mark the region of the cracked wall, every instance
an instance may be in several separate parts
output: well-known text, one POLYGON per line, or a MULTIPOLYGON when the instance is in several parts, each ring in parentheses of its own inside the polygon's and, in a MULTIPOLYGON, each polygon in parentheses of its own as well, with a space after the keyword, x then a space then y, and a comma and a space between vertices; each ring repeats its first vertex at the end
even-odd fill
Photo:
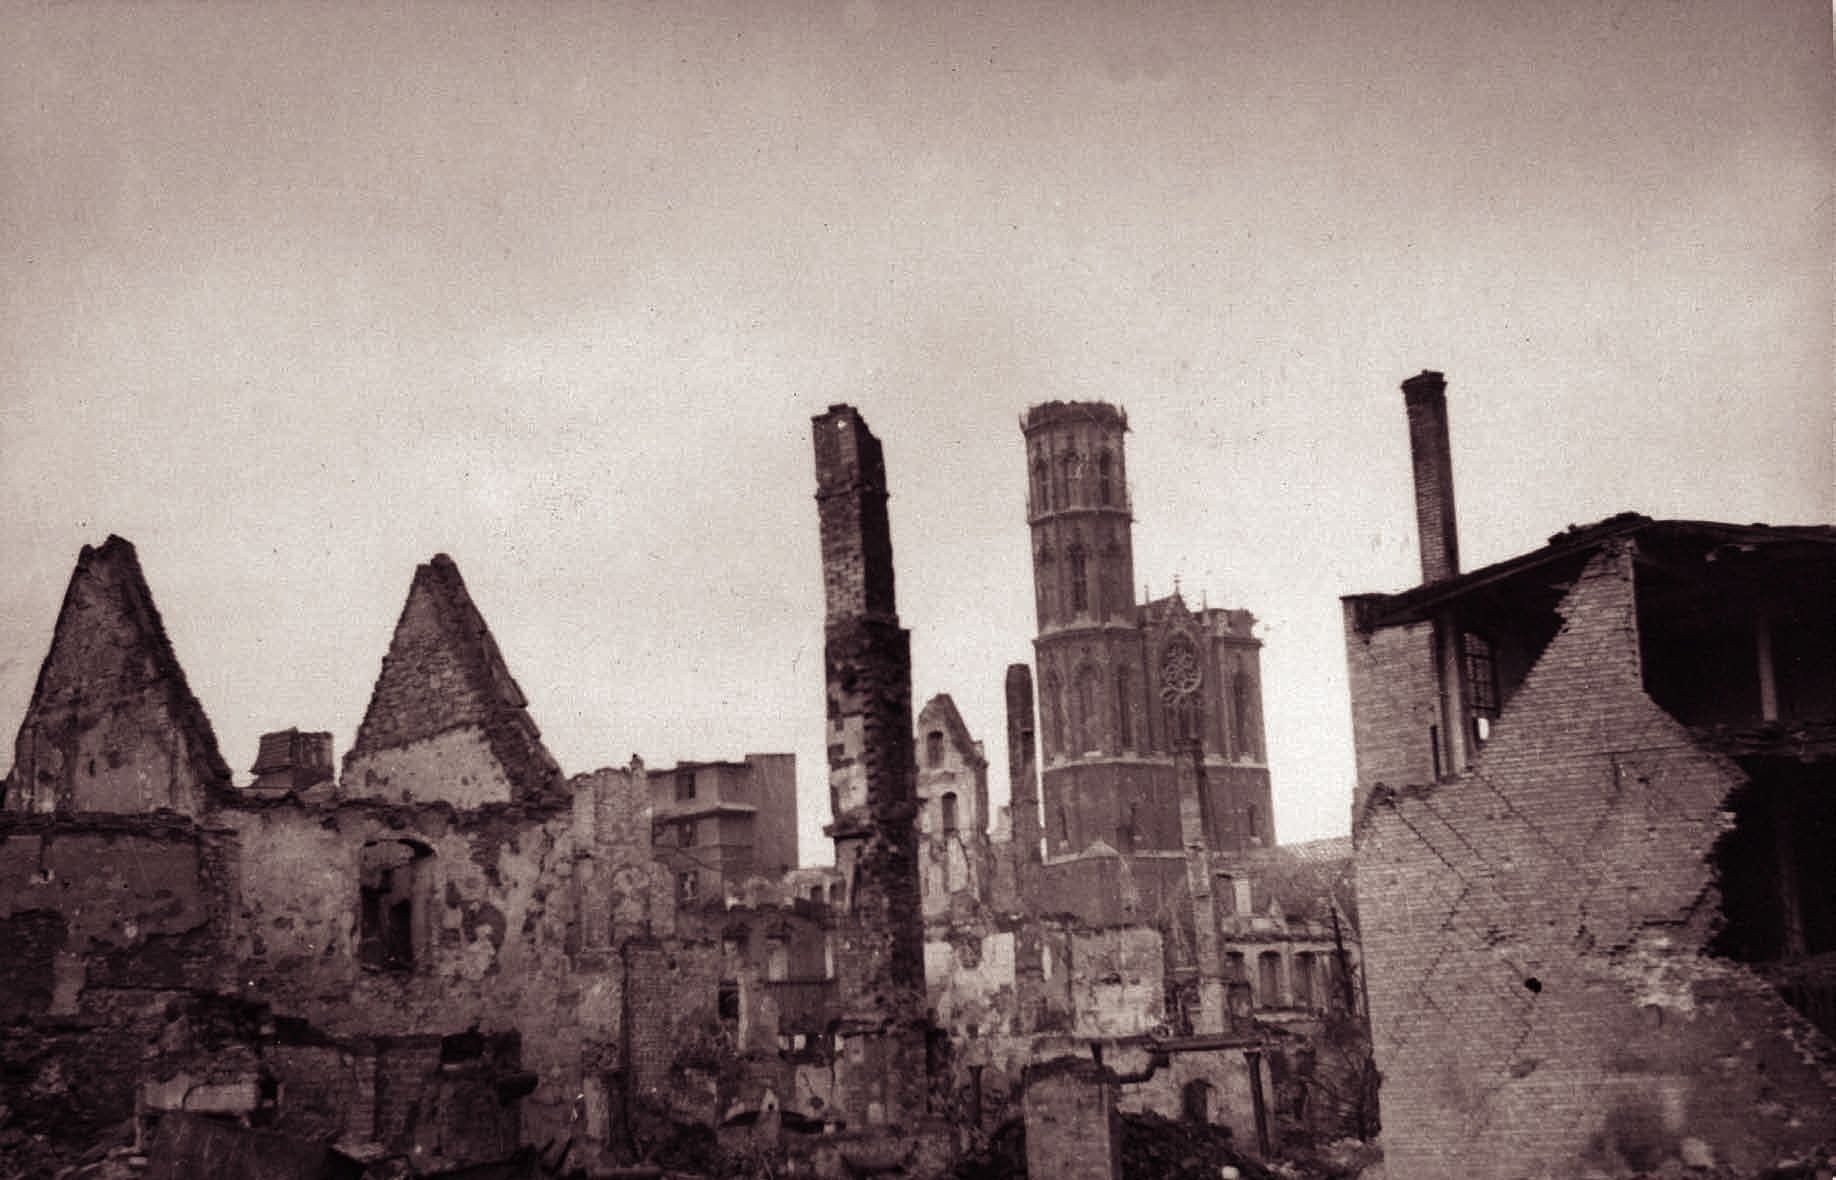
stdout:
POLYGON ((1677 1161, 1755 1170, 1836 1135, 1836 1079, 1827 1043, 1752 973, 1704 953, 1717 913, 1712 851, 1728 822, 1722 808, 1742 777, 1732 762, 1697 747, 1688 731, 1649 699, 1642 687, 1631 547, 1618 541, 1601 547, 1562 601, 1563 626, 1511 700, 1467 773, 1428 788, 1376 790, 1359 828, 1358 892, 1376 1059, 1383 1074, 1384 1139, 1389 1170, 1414 1179, 1630 1173, 1677 1161))

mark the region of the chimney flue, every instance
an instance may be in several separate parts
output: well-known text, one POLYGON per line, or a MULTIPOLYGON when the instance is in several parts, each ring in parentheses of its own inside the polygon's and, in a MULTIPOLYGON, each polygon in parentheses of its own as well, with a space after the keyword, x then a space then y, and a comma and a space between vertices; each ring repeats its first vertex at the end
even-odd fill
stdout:
POLYGON ((1408 419, 1413 468, 1414 489, 1423 583, 1432 583, 1457 575, 1460 571, 1444 374, 1426 370, 1402 383, 1408 419))

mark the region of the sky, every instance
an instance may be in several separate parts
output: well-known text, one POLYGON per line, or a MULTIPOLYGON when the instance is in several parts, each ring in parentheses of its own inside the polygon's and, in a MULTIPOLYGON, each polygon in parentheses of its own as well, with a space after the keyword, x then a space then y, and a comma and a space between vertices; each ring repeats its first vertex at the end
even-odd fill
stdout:
POLYGON ((854 403, 886 447, 900 615, 912 632, 915 704, 947 691, 988 751, 995 800, 1006 800, 1002 672, 1031 655, 1032 607, 1020 415, 1043 400, 1102 399, 1126 408, 1137 576, 1149 589, 1258 616, 1278 839, 1344 834, 1353 778, 1339 596, 1419 582, 1400 381, 1427 367, 1447 373, 1463 561, 1473 569, 1615 512, 1774 524, 1836 522, 1831 9, 1820 0, 1019 2, 901 5, 856 0, 507 4, 75 3, 0 7, 0 733, 22 719, 77 551, 115 532, 134 542, 177 654, 241 782, 265 730, 326 729, 348 750, 417 563, 451 554, 564 770, 796 752, 805 862, 826 861, 821 588, 809 420, 833 403, 854 403))

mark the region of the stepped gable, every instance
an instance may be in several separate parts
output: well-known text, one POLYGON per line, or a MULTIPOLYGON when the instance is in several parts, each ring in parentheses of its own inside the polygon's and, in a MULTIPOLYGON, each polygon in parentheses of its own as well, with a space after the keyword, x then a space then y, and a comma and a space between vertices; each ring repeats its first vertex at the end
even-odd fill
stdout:
MULTIPOLYGON (((358 734, 343 763, 346 793, 390 793, 365 789, 364 774, 387 762, 390 768, 383 778, 400 777, 401 761, 387 757, 423 743, 449 760, 455 747, 437 740, 468 732, 477 737, 499 765, 511 802, 560 798, 561 769, 541 741, 539 731, 487 625, 471 599, 455 562, 443 553, 417 569, 358 734)), ((409 770, 404 779, 424 783, 430 774, 463 775, 463 765, 409 770)), ((401 792, 411 797, 427 798, 426 788, 410 787, 401 792)))
POLYGON ((217 794, 229 791, 232 778, 204 709, 192 692, 171 645, 131 542, 111 534, 100 547, 83 546, 71 579, 15 745, 15 763, 0 793, 5 809, 22 811, 141 812, 166 808, 197 816, 217 794))

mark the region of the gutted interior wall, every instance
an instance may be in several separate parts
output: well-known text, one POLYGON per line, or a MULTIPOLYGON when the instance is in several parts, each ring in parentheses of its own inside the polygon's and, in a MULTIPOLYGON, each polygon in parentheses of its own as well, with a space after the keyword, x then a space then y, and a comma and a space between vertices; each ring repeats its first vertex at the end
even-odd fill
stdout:
POLYGON ((1702 1160, 1750 1170, 1836 1136, 1836 1082, 1828 1042, 1751 971, 1706 954, 1718 919, 1715 849, 1729 822, 1724 807, 1745 778, 1733 761, 1708 751, 1643 691, 1632 542, 1617 540, 1601 545, 1561 603, 1562 627, 1508 704, 1469 772, 1438 784, 1377 791, 1359 827, 1358 892, 1377 1066, 1382 1070, 1385 1155, 1391 1173, 1420 1178, 1570 1175, 1593 1169, 1616 1175, 1702 1160))

